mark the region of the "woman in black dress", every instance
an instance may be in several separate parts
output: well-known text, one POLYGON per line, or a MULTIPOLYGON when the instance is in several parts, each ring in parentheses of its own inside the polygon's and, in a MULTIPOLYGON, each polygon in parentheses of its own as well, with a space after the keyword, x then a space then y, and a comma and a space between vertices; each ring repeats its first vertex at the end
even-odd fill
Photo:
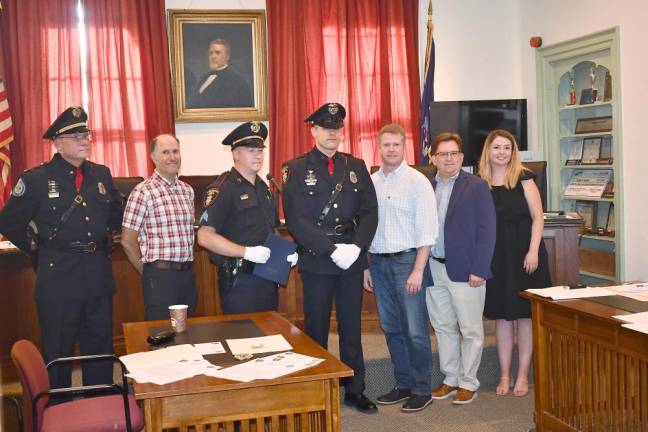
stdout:
POLYGON ((532 354, 532 332, 530 306, 528 301, 519 297, 518 293, 525 289, 551 286, 546 249, 542 240, 543 226, 543 210, 539 191, 533 179, 534 175, 522 166, 516 140, 510 132, 497 128, 487 136, 480 160, 479 175, 489 184, 495 205, 497 220, 497 231, 495 251, 491 267, 494 277, 487 282, 484 316, 496 320, 496 335, 501 376, 496 395, 507 395, 512 382, 511 361, 514 342, 514 331, 516 327, 519 359, 518 371, 513 392, 516 397, 528 394, 528 375, 532 354))

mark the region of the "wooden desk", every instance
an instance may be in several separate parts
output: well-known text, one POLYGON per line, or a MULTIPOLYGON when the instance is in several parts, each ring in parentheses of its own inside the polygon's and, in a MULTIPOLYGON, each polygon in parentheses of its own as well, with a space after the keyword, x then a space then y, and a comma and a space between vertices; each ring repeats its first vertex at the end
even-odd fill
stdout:
MULTIPOLYGON (((298 353, 325 359, 325 361, 314 367, 273 380, 260 380, 244 383, 209 377, 203 375, 165 385, 133 383, 136 399, 143 401, 146 431, 159 431, 170 428, 177 428, 181 431, 187 431, 189 427, 194 427, 196 431, 203 431, 209 426, 211 431, 234 431, 234 422, 240 422, 240 431, 319 431, 336 432, 340 430, 339 378, 353 376, 353 371, 322 348, 275 311, 255 314, 233 315, 226 317, 202 317, 189 319, 189 324, 227 321, 239 319, 251 319, 266 334, 282 334, 298 353)), ((123 323, 126 351, 132 353, 149 350, 146 340, 149 327, 164 325, 165 321, 123 323)))
POLYGON ((539 431, 648 431, 648 335, 624 328, 612 316, 629 312, 583 299, 562 301, 557 302, 524 292, 520 296, 531 300, 532 310, 534 349, 535 403, 534 420, 539 431))

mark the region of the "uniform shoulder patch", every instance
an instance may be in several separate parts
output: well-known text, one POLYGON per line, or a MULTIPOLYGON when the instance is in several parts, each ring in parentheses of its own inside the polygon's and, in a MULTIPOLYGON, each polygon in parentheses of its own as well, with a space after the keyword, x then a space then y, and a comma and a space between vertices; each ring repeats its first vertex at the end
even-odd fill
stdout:
POLYGON ((26 186, 25 183, 22 178, 19 178, 18 182, 17 182, 12 191, 12 195, 16 197, 20 197, 23 196, 26 190, 26 186))
POLYGON ((203 204, 203 208, 207 208, 214 200, 218 195, 220 191, 218 187, 211 187, 206 191, 203 204))

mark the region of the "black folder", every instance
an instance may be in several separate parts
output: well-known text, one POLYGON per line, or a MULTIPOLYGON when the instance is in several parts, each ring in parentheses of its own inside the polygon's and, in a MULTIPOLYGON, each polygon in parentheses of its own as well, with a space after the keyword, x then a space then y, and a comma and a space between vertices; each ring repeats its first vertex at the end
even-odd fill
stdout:
POLYGON ((253 274, 264 279, 272 281, 282 285, 287 283, 291 265, 287 260, 287 256, 295 252, 297 247, 295 243, 270 233, 263 244, 271 250, 271 255, 267 262, 263 264, 255 264, 253 274))

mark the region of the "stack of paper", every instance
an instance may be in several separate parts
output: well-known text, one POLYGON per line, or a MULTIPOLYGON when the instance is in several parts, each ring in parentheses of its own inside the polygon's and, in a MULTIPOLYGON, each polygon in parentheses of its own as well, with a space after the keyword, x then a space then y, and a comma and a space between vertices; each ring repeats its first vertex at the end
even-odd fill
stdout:
POLYGON ((593 287, 580 288, 576 289, 571 289, 567 286, 556 286, 554 287, 535 289, 527 289, 526 291, 540 296, 550 298, 554 300, 560 300, 607 296, 615 295, 614 292, 603 288, 593 287))
POLYGON ((259 379, 272 379, 289 374, 317 365, 324 360, 292 352, 285 352, 255 359, 232 367, 205 372, 206 375, 236 381, 247 382, 259 379))
POLYGON ((119 357, 129 371, 128 376, 141 383, 148 382, 161 385, 203 374, 220 368, 203 359, 201 351, 192 345, 186 344, 164 348, 157 350, 132 354, 119 357))
POLYGON ((626 323, 627 324, 622 324, 622 327, 628 328, 648 335, 648 312, 640 312, 642 313, 637 313, 613 316, 613 318, 617 319, 626 323))

